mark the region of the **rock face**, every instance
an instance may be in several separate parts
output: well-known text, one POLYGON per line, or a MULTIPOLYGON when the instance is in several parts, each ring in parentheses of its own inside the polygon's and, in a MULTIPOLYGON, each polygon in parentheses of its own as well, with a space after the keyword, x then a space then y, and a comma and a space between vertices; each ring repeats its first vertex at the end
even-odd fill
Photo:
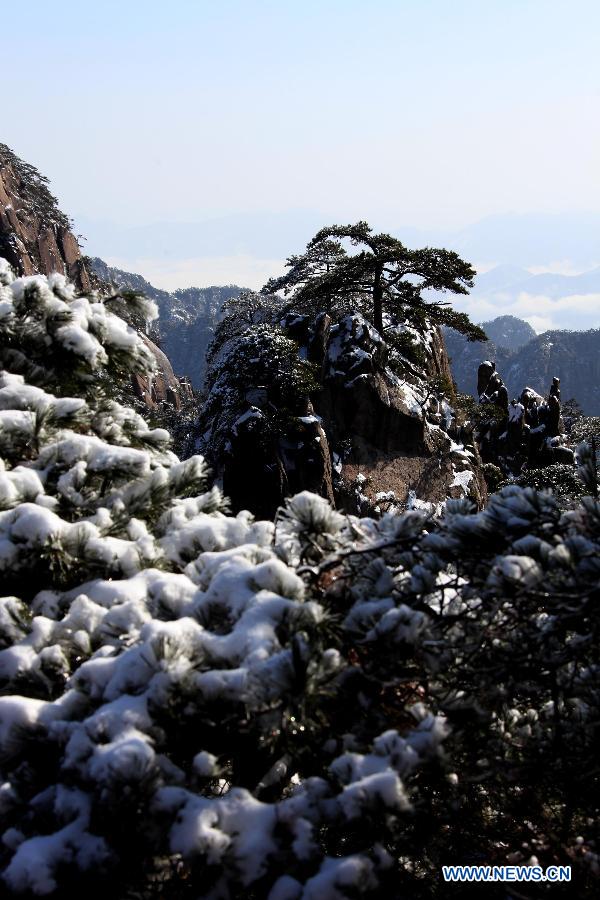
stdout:
POLYGON ((543 395, 554 376, 561 380, 563 398, 576 398, 586 415, 600 415, 600 329, 581 331, 549 331, 539 335, 532 334, 527 343, 520 343, 530 327, 519 319, 522 327, 513 327, 509 334, 505 321, 515 317, 501 317, 492 322, 482 324, 491 341, 484 343, 470 343, 461 335, 450 329, 444 329, 453 377, 459 390, 477 397, 476 375, 478 366, 485 360, 495 361, 498 370, 504 372, 504 379, 510 398, 518 397, 524 385, 529 385, 538 393, 543 395), (501 345, 501 340, 512 346, 501 345))
POLYGON ((90 277, 83 260, 77 239, 71 230, 69 220, 58 209, 56 201, 48 189, 47 180, 32 167, 22 161, 4 144, 0 144, 0 256, 4 256, 19 275, 58 272, 65 274, 82 291, 89 291, 92 286, 90 277))
POLYGON ((341 445, 350 435, 354 439, 353 454, 357 462, 366 461, 373 447, 382 452, 403 451, 412 454, 427 453, 430 449, 431 440, 426 426, 422 399, 410 385, 404 384, 387 369, 387 346, 377 332, 359 314, 347 316, 330 330, 323 361, 323 388, 317 399, 317 409, 327 423, 327 429, 334 445, 341 445))
MULTIPOLYGON (((104 275, 87 266, 67 217, 59 210, 57 202, 47 187, 48 180, 33 167, 22 161, 5 144, 0 144, 0 256, 4 256, 18 275, 61 273, 67 276, 80 291, 87 292, 94 289, 104 292, 110 289, 104 275)), ((143 335, 144 340, 156 359, 157 369, 152 379, 136 376, 133 380, 134 394, 150 409, 157 409, 163 402, 177 411, 193 394, 189 380, 175 377, 169 358, 148 338, 143 335)), ((145 290, 147 283, 143 285, 116 282, 117 286, 145 290)), ((153 291, 146 291, 151 297, 153 291)))
POLYGON ((151 376, 134 375, 132 380, 135 394, 150 409, 158 409, 163 402, 178 412, 186 399, 192 401, 194 397, 193 390, 189 380, 184 377, 178 378, 174 373, 168 357, 145 335, 141 335, 142 339, 155 358, 156 364, 155 373, 151 376))
POLYGON ((487 496, 476 447, 466 447, 452 439, 453 413, 447 402, 438 400, 431 387, 431 379, 449 380, 449 366, 442 337, 438 329, 428 329, 421 336, 425 352, 423 368, 419 374, 413 372, 410 378, 399 376, 389 365, 388 348, 379 335, 359 314, 346 317, 331 329, 323 363, 323 389, 315 398, 315 407, 322 419, 334 453, 335 487, 338 503, 348 511, 368 512, 385 504, 406 506, 417 500, 437 504, 449 497, 469 496, 481 507, 487 496))
MULTIPOLYGON (((281 323, 286 335, 298 345, 298 356, 312 365, 318 384, 303 409, 278 407, 279 392, 274 385, 248 391, 246 407, 231 421, 222 458, 214 460, 215 470, 222 473, 224 491, 234 500, 234 508, 248 508, 256 514, 271 515, 289 494, 305 488, 322 494, 346 512, 368 514, 430 503, 432 509, 449 497, 469 497, 482 507, 487 496, 478 450, 471 444, 463 445, 454 427, 453 410, 432 385, 448 379, 449 367, 441 333, 432 327, 418 333, 412 327, 408 347, 419 345, 420 368, 412 359, 401 357, 360 314, 351 314, 334 324, 325 312, 315 318, 291 313, 281 323), (273 436, 273 423, 280 422, 282 427, 273 436)), ((217 398, 210 391, 205 409, 214 411, 217 398)), ((208 444, 212 435, 209 414, 206 420, 208 444)), ((222 381, 218 389, 224 400, 228 393, 222 381)))

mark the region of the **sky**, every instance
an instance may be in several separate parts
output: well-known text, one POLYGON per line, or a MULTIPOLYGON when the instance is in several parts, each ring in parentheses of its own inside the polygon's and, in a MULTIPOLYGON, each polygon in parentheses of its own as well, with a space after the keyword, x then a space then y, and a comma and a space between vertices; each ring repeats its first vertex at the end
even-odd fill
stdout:
MULTIPOLYGON (((378 230, 452 234, 490 217, 600 215, 600 122, 599 3, 595 0, 304 0, 172 0, 168 3, 151 1, 29 0, 27 4, 2 4, 3 68, 10 85, 3 91, 1 140, 48 176, 61 205, 88 239, 86 251, 139 271, 166 288, 201 282, 240 282, 255 285, 279 270, 286 253, 297 252, 321 224, 366 219, 378 230), (167 239, 177 224, 215 222, 223 240, 182 252, 167 239), (251 246, 253 235, 239 238, 244 223, 265 237, 259 250, 251 246), (139 255, 140 228, 153 237, 139 255), (291 244, 285 252, 269 236, 277 233, 291 244), (120 234, 119 246, 105 237, 120 234)), ((531 265, 577 267, 577 260, 561 257, 531 260, 531 265)), ((492 246, 485 259, 470 260, 483 267, 497 263, 492 246)))

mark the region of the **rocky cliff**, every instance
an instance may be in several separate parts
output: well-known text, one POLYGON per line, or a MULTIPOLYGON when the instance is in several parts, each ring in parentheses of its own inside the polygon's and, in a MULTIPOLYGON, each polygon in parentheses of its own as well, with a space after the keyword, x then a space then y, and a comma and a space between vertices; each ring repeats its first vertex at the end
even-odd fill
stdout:
POLYGON ((223 485, 234 506, 272 515, 292 487, 320 492, 347 512, 368 514, 429 503, 433 510, 448 497, 471 497, 479 507, 486 501, 486 488, 476 447, 461 441, 456 430, 453 410, 441 393, 440 384, 448 385, 449 367, 442 336, 437 329, 400 326, 392 347, 360 314, 350 314, 335 323, 324 312, 316 317, 291 313, 281 321, 283 335, 270 325, 248 330, 225 345, 209 374, 209 392, 201 420, 203 435, 199 447, 210 456, 215 471, 222 474, 223 485), (302 365, 306 366, 305 378, 315 379, 307 393, 303 393, 302 365), (407 356, 397 350, 404 345, 407 356))
POLYGON ((15 272, 22 275, 57 272, 67 275, 82 291, 91 289, 91 279, 83 260, 77 239, 73 233, 68 218, 58 209, 57 202, 48 189, 48 180, 33 167, 22 161, 5 144, 0 144, 0 255, 6 258, 15 272))
POLYGON ((439 386, 446 386, 451 371, 440 330, 431 326, 420 331, 410 328, 412 339, 421 347, 420 366, 409 358, 394 354, 373 328, 357 314, 346 317, 330 329, 323 362, 322 389, 315 397, 315 408, 322 418, 334 456, 335 488, 339 503, 348 510, 362 512, 399 506, 405 507, 419 501, 437 504, 450 497, 470 496, 480 507, 487 497, 477 449, 472 445, 465 446, 453 437, 454 414, 439 386))
MULTIPOLYGON (((96 272, 83 255, 77 239, 72 230, 70 221, 58 207, 57 201, 48 188, 48 180, 33 167, 20 159, 4 144, 0 144, 0 257, 5 257, 17 274, 25 276, 37 273, 47 274, 59 272, 65 275, 82 291, 98 290, 106 292, 110 290, 109 280, 102 277, 103 273, 96 272)), ((157 368, 152 379, 136 377, 133 382, 134 394, 150 409, 156 409, 163 403, 178 411, 193 394, 188 380, 177 378, 167 357, 146 335, 144 340, 155 357, 157 368)), ((117 283, 117 287, 145 288, 134 284, 117 283)))

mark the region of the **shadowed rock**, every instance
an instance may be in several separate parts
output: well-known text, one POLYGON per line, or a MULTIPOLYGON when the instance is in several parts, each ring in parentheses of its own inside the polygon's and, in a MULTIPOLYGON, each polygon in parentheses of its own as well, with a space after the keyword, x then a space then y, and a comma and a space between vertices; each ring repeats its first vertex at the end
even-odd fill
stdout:
POLYGON ((517 475, 525 468, 538 468, 560 463, 574 463, 574 453, 564 445, 561 430, 560 379, 554 376, 547 400, 530 387, 523 389, 518 401, 514 399, 508 404, 508 392, 499 374, 491 369, 492 363, 484 362, 478 368, 478 383, 482 384, 487 377, 487 389, 480 396, 480 403, 494 403, 500 414, 480 423, 477 430, 479 446, 483 460, 498 466, 508 475, 517 475))

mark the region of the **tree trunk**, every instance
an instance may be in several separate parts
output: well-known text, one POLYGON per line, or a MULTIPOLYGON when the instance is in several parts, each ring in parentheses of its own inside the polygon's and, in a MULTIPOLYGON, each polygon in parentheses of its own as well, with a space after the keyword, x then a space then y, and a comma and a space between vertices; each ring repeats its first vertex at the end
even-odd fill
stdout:
POLYGON ((381 281, 382 275, 382 270, 378 266, 375 271, 373 290, 373 324, 380 334, 383 335, 383 322, 382 318, 383 314, 383 290, 381 281))

